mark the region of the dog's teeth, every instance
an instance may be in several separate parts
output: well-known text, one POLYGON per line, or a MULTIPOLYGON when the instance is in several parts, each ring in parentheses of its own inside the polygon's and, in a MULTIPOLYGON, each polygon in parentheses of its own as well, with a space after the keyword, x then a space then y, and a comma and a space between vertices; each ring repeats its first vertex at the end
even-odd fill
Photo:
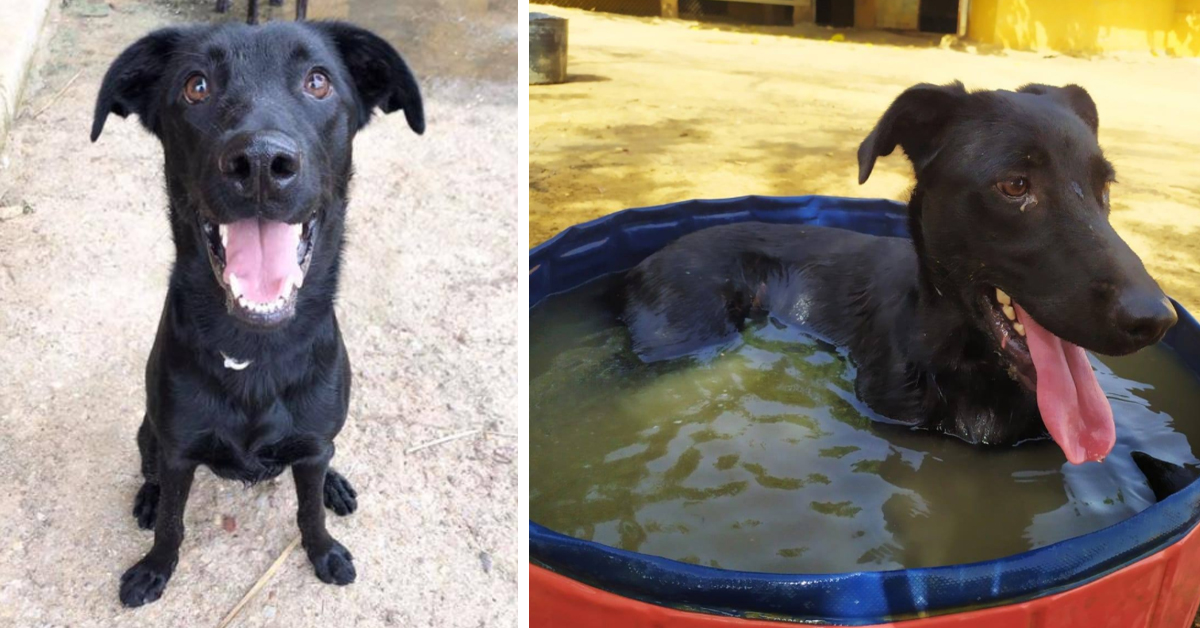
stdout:
POLYGON ((295 235, 298 241, 302 237, 304 228, 303 224, 291 224, 290 227, 291 230, 295 235))
POLYGON ((222 247, 227 247, 228 243, 228 226, 224 224, 219 226, 219 233, 222 247))
POLYGON ((229 279, 229 286, 231 291, 234 296, 239 298, 239 301, 242 295, 242 291, 238 277, 234 274, 230 274, 229 279))
POLYGON ((1016 319, 1015 309, 1010 305, 1004 305, 1002 309, 1004 314, 1008 320, 1013 321, 1016 319))
POLYGON ((1005 292, 998 288, 996 288, 996 298, 999 303, 1003 305, 1007 306, 1011 304, 1011 298, 1005 292))
POLYGON ((1020 336, 1025 337, 1026 333, 1024 325, 1020 323, 1013 323, 1013 327, 1020 336))

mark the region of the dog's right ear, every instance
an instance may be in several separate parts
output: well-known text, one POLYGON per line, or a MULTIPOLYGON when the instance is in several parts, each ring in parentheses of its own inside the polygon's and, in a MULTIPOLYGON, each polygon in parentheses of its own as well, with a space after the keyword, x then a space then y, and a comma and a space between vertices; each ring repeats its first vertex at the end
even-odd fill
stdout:
POLYGON ((168 28, 150 33, 127 48, 110 66, 102 82, 96 105, 91 133, 91 141, 95 142, 101 134, 107 118, 110 113, 125 117, 132 113, 137 114, 142 124, 154 133, 154 117, 156 88, 166 68, 169 58, 176 48, 183 34, 180 29, 168 28))
POLYGON ((933 159, 937 151, 936 141, 940 131, 967 93, 960 81, 947 85, 918 84, 907 89, 890 105, 873 130, 861 144, 858 151, 859 177, 860 185, 866 182, 878 157, 890 155, 899 144, 918 172, 933 159))

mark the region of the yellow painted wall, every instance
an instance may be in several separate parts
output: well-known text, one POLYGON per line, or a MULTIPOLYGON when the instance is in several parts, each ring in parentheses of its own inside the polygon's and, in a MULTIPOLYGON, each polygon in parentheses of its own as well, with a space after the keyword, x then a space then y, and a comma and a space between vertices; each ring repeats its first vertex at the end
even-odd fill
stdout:
POLYGON ((1021 50, 1049 50, 1089 54, 1119 51, 1140 51, 1181 56, 1200 56, 1200 0, 970 0, 967 35, 976 40, 1021 50))

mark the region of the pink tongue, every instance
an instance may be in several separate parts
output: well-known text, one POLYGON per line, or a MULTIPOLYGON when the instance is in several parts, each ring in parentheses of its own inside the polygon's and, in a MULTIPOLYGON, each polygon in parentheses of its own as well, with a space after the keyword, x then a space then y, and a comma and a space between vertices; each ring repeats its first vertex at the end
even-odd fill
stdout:
POLYGON ((1085 351, 1080 347, 1057 337, 1041 326, 1018 305, 1014 304, 1019 322, 1025 327, 1028 346, 1036 371, 1038 405, 1044 424, 1071 464, 1103 460, 1115 444, 1115 426, 1111 407, 1099 385, 1085 351))
POLYGON ((298 284, 303 275, 296 258, 300 233, 294 226, 284 223, 251 218, 226 225, 228 238, 225 247, 226 265, 224 275, 225 283, 230 283, 231 276, 235 276, 242 295, 256 303, 268 303, 283 295, 287 278, 292 277, 298 284))

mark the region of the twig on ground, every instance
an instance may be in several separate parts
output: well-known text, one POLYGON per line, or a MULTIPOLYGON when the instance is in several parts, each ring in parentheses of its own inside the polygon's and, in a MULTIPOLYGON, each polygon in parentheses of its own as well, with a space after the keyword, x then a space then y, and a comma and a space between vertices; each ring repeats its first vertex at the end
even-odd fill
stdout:
POLYGON ((49 102, 33 114, 32 118, 36 119, 43 113, 54 105, 80 76, 83 70, 79 70, 71 78, 51 99, 49 102))
POLYGON ((247 603, 255 597, 270 580, 276 572, 299 544, 301 539, 298 535, 283 551, 280 555, 220 623, 216 628, 226 628, 238 615, 247 603))
POLYGON ((519 436, 516 434, 504 433, 500 432, 490 431, 486 431, 485 434, 489 436, 501 437, 508 438, 516 438, 519 436))
POLYGON ((446 436, 429 442, 414 446, 406 450, 405 454, 410 454, 421 450, 448 442, 468 437, 479 433, 483 430, 473 429, 446 436))

